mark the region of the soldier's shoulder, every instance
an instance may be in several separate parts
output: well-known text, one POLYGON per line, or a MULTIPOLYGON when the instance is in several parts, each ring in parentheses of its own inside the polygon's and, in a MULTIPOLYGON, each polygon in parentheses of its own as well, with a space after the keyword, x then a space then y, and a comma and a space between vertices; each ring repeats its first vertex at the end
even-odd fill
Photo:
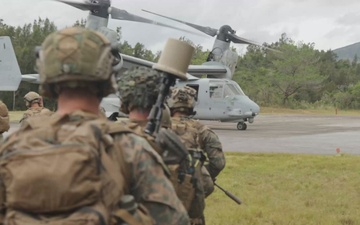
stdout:
POLYGON ((46 115, 50 115, 54 114, 54 112, 50 110, 49 109, 44 107, 44 108, 41 109, 41 114, 46 115))
POLYGON ((119 133, 115 134, 115 144, 118 145, 123 152, 125 159, 125 161, 129 162, 133 162, 141 160, 143 158, 142 155, 144 154, 148 155, 159 164, 163 166, 163 161, 160 156, 149 143, 147 139, 141 135, 134 132, 121 132, 123 133, 119 133))
POLYGON ((8 109, 6 105, 7 104, 4 104, 1 100, 0 103, 0 116, 7 116, 8 114, 8 109))

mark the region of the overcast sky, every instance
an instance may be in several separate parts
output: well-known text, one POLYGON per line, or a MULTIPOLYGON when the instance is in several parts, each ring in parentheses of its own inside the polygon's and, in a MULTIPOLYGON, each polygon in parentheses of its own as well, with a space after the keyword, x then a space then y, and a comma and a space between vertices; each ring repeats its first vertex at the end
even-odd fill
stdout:
MULTIPOLYGON (((231 26, 235 30, 237 35, 261 43, 272 43, 278 40, 281 34, 285 33, 296 42, 315 43, 315 48, 322 50, 334 49, 358 42, 360 42, 360 0, 229 0, 112 0, 112 6, 126 10, 130 13, 189 30, 195 31, 194 29, 181 24, 145 13, 140 9, 145 9, 199 25, 212 27, 217 29, 226 24, 231 26)), ((59 28, 70 26, 77 20, 86 19, 88 12, 82 11, 65 4, 50 0, 0 0, 0 17, 6 24, 16 26, 31 22, 40 17, 44 19, 49 18, 59 28)), ((206 49, 211 49, 214 38, 203 35, 195 35, 156 26, 125 21, 109 20, 109 27, 114 29, 121 25, 123 38, 133 45, 138 42, 143 43, 145 47, 154 51, 161 50, 168 38, 178 38, 184 35, 196 44, 202 45, 206 49)), ((239 52, 243 52, 247 45, 236 45, 239 52)))

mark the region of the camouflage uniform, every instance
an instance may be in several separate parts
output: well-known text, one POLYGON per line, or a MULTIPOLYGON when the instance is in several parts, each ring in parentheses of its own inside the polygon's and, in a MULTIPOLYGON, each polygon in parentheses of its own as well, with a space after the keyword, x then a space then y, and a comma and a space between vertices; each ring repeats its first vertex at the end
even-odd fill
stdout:
MULTIPOLYGON (((99 33, 81 28, 65 28, 47 37, 42 45, 42 50, 37 61, 41 81, 40 90, 45 97, 56 98, 62 94, 62 90, 71 89, 75 90, 85 89, 100 99, 114 91, 116 86, 114 76, 117 71, 113 65, 115 60, 111 53, 110 43, 99 33)), ((117 169, 112 171, 116 175, 125 179, 126 183, 123 190, 119 190, 119 193, 128 193, 134 196, 136 202, 140 203, 146 207, 156 224, 189 224, 189 219, 170 182, 165 175, 162 160, 145 139, 131 132, 119 133, 113 132, 112 135, 113 147, 106 150, 111 160, 117 169)), ((112 124, 97 113, 89 113, 79 110, 64 115, 56 113, 52 117, 40 116, 29 118, 17 132, 10 136, 0 150, 0 154, 6 152, 21 142, 33 125, 43 121, 45 133, 38 137, 49 141, 53 139, 46 136, 57 126, 66 127, 76 124, 80 126, 87 121, 103 121, 107 124, 112 124)), ((0 185, 0 211, 7 215, 6 201, 4 197, 7 187, 0 185)), ((56 136, 61 135, 56 132, 56 136)))
MULTIPOLYGON (((161 75, 155 70, 142 67, 139 68, 133 69, 126 72, 118 83, 119 92, 122 100, 121 111, 125 113, 129 114, 130 119, 120 121, 120 124, 126 125, 135 132, 141 135, 148 140, 149 143, 163 158, 170 170, 172 183, 178 192, 180 198, 188 209, 189 218, 196 218, 203 213, 205 203, 204 202, 204 192, 201 182, 200 168, 194 173, 196 173, 192 180, 192 189, 196 188, 195 197, 187 198, 186 197, 182 198, 180 194, 185 191, 183 186, 178 186, 178 173, 175 172, 176 163, 170 163, 167 156, 171 155, 171 151, 164 146, 159 146, 154 137, 147 134, 144 131, 148 122, 148 119, 139 119, 130 117, 132 112, 138 112, 146 114, 150 113, 152 107, 158 98, 161 75), (197 176, 200 179, 196 179, 197 176)), ((170 112, 167 106, 163 110, 161 125, 163 129, 170 128, 171 126, 170 112)))
POLYGON ((224 154, 222 150, 222 146, 217 135, 209 128, 201 123, 197 120, 192 119, 188 117, 172 117, 172 128, 183 140, 185 145, 188 146, 192 142, 188 140, 194 138, 187 138, 188 136, 197 137, 197 146, 194 148, 199 148, 204 151, 208 160, 202 168, 202 179, 205 193, 205 197, 209 196, 214 190, 214 186, 213 181, 225 166, 225 159, 224 154), (190 130, 189 128, 186 129, 187 135, 182 135, 178 132, 179 128, 177 127, 185 127, 183 126, 194 128, 190 130))
POLYGON ((8 131, 10 127, 9 120, 8 108, 7 107, 1 100, 0 102, 0 143, 2 142, 3 136, 2 134, 7 131, 8 131))
POLYGON ((193 114, 193 109, 195 105, 195 100, 196 91, 192 88, 186 86, 182 88, 173 88, 171 96, 168 100, 168 104, 171 111, 172 115, 176 112, 180 112, 185 116, 177 117, 172 117, 172 127, 174 131, 182 137, 186 146, 193 142, 189 139, 197 138, 197 147, 203 150, 207 157, 208 161, 205 165, 205 168, 202 169, 205 194, 206 197, 212 193, 214 189, 213 181, 220 172, 225 166, 225 157, 223 152, 221 143, 217 135, 209 128, 198 121, 190 118, 187 116, 193 114), (178 132, 184 127, 188 127, 188 134, 183 136, 178 132))
POLYGON ((24 98, 26 105, 28 108, 23 115, 19 122, 22 123, 27 119, 30 117, 35 116, 41 115, 50 116, 54 113, 53 112, 46 108, 42 106, 42 99, 40 95, 38 93, 34 92, 30 91, 32 92, 28 92, 24 97, 24 98), (40 106, 37 107, 31 106, 35 103, 36 103, 40 106))

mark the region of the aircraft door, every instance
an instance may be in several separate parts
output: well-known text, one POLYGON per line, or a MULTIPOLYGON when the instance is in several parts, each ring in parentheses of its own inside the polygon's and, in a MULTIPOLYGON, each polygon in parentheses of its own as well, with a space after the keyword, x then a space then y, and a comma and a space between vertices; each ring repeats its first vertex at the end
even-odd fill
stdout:
POLYGON ((227 109, 226 111, 227 104, 226 106, 226 101, 224 101, 224 92, 225 84, 223 80, 218 80, 214 79, 209 81, 209 92, 207 97, 209 98, 209 102, 208 109, 210 114, 214 119, 215 120, 219 120, 223 118, 226 114, 227 109))

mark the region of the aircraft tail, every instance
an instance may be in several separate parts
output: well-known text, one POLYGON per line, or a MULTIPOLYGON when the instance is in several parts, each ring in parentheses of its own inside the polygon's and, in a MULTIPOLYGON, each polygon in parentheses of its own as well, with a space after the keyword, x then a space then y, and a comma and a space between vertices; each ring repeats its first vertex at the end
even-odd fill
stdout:
POLYGON ((9 37, 7 36, 0 36, 0 91, 13 91, 17 90, 21 81, 22 77, 21 73, 16 56, 14 50, 13 46, 9 37))

